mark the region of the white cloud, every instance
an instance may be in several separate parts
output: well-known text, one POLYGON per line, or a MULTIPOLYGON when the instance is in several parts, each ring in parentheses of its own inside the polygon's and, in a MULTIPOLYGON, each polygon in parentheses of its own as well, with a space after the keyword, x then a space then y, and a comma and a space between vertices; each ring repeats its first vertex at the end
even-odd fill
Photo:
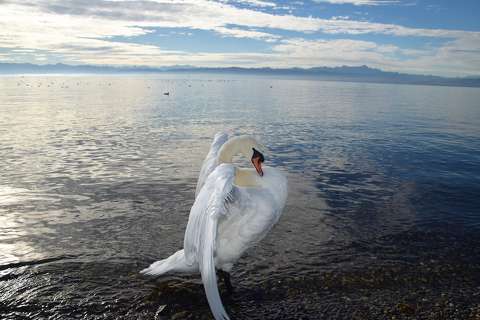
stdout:
MULTIPOLYGON (((23 23, 26 29, 30 22, 26 18, 34 13, 36 19, 45 17, 45 23, 52 25, 68 23, 70 19, 73 26, 81 21, 102 22, 122 28, 115 30, 108 30, 98 36, 116 35, 133 36, 148 32, 144 29, 156 27, 186 28, 206 30, 214 30, 219 27, 225 28, 232 24, 249 28, 263 28, 278 29, 302 32, 322 32, 336 34, 365 34, 369 33, 386 34, 401 36, 416 36, 457 37, 457 32, 448 30, 411 28, 390 24, 375 23, 342 19, 322 19, 318 18, 275 14, 243 8, 238 8, 232 5, 219 2, 200 0, 162 0, 140 1, 116 0, 92 2, 87 2, 83 0, 55 1, 38 0, 35 6, 1 4, 0 17, 23 23), (27 13, 27 17, 23 17, 23 13, 27 13), (23 21, 18 21, 21 16, 23 21)), ((99 27, 104 30, 104 26, 92 25, 92 29, 99 27)), ((6 21, 3 25, 9 31, 6 21)), ((80 26, 81 30, 86 26, 80 26)))
MULTIPOLYGON (((36 12, 35 16, 39 18, 46 17, 51 24, 61 23, 68 19, 75 18, 102 20, 108 23, 113 21, 117 26, 123 26, 114 35, 132 36, 144 32, 143 28, 154 27, 180 27, 207 30, 213 30, 218 27, 225 27, 229 25, 238 25, 253 28, 268 28, 288 30, 303 32, 313 32, 317 31, 331 33, 361 34, 368 33, 379 33, 403 36, 411 35, 438 36, 456 36, 448 30, 408 28, 396 25, 337 19, 325 19, 287 15, 277 15, 265 12, 239 8, 231 5, 217 2, 200 0, 170 1, 166 0, 144 1, 129 1, 119 0, 101 1, 94 3, 73 0, 60 2, 56 1, 45 1, 39 0, 35 6, 13 5, 3 5, 1 17, 9 16, 18 22, 19 18, 24 12, 36 12), (52 15, 47 17, 47 13, 52 15)), ((29 23, 26 19, 22 19, 26 27, 29 23)), ((70 23, 75 24, 76 20, 70 23)))
MULTIPOLYGON (((480 41, 474 41, 470 38, 452 40, 438 49, 427 48, 423 50, 417 49, 406 50, 394 45, 379 45, 374 42, 342 39, 334 40, 315 40, 293 39, 287 40, 278 45, 274 46, 274 52, 288 58, 287 66, 301 66, 305 67, 324 66, 356 65, 363 64, 383 69, 383 70, 422 74, 438 74, 447 76, 480 75, 480 41)), ((480 40, 480 36, 476 39, 480 40)))
POLYGON ((251 6, 258 7, 276 7, 276 4, 273 2, 257 0, 236 0, 237 3, 243 3, 251 6))
POLYGON ((253 39, 264 40, 268 42, 273 42, 281 38, 281 37, 273 34, 252 30, 247 30, 235 28, 230 28, 218 27, 214 30, 224 36, 229 36, 239 38, 248 38, 253 39))
POLYGON ((394 46, 377 45, 375 42, 343 39, 333 40, 316 40, 290 39, 274 47, 274 52, 289 57, 289 64, 297 64, 305 67, 324 66, 353 65, 358 65, 359 61, 372 66, 379 66, 384 64, 385 60, 384 53, 388 52, 391 53, 399 49, 394 46))

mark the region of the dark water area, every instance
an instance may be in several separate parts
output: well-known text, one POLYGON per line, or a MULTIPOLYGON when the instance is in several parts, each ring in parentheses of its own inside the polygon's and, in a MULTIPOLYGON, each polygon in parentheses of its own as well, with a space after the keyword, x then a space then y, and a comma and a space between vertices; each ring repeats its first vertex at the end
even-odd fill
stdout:
POLYGON ((480 89, 356 83, 209 75, 136 76, 0 76, 0 319, 211 319, 200 278, 171 275, 153 279, 137 273, 154 261, 166 257, 181 248, 200 166, 215 132, 227 129, 255 135, 269 148, 265 163, 283 169, 289 177, 289 196, 283 216, 268 236, 239 261, 231 273, 235 292, 229 297, 220 283, 224 303, 232 319, 480 319, 480 89))

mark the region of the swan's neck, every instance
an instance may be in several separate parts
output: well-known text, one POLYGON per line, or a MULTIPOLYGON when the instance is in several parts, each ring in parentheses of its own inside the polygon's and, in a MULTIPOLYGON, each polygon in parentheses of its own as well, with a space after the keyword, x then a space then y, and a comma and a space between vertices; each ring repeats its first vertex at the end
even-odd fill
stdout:
POLYGON ((232 160, 235 155, 240 154, 244 154, 245 152, 246 146, 244 142, 244 138, 240 137, 236 137, 231 139, 224 144, 219 151, 218 158, 218 160, 219 164, 224 163, 232 163, 232 160))
POLYGON ((220 150, 218 156, 218 160, 219 164, 224 163, 232 163, 233 156, 235 155, 234 149, 233 146, 229 145, 231 146, 224 145, 220 150))

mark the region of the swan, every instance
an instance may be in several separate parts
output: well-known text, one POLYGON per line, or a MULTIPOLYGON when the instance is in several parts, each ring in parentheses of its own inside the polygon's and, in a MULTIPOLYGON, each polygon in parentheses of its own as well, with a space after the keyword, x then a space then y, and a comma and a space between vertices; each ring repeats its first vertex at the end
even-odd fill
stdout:
MULTIPOLYGON (((155 262, 140 272, 146 275, 161 275, 167 273, 191 273, 200 272, 208 302, 213 315, 218 320, 229 319, 221 301, 217 284, 216 268, 224 278, 225 283, 230 292, 229 271, 246 250, 260 241, 278 220, 282 213, 287 197, 287 180, 285 175, 278 169, 262 165, 264 157, 260 150, 260 145, 254 138, 247 136, 238 136, 222 142, 225 137, 218 136, 217 143, 223 145, 207 156, 206 160, 213 158, 211 165, 208 161, 204 162, 205 174, 211 171, 203 182, 199 180, 200 188, 190 212, 184 239, 184 249, 178 251, 166 259, 155 262), (232 157, 238 154, 248 157, 251 161, 254 168, 240 168, 232 164, 232 157)), ((217 147, 215 138, 212 147, 217 147)))

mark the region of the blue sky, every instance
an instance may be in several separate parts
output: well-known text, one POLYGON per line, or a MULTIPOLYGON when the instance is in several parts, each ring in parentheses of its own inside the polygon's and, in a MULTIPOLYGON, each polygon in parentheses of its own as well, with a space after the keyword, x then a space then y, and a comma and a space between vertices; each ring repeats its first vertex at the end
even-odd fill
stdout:
POLYGON ((120 0, 10 1, 0 1, 0 62, 28 62, 37 64, 56 63, 131 66, 161 66, 184 65, 219 67, 231 66, 250 67, 302 67, 356 65, 365 65, 391 71, 452 76, 465 76, 480 75, 480 1, 376 0, 308 0, 286 1, 260 0, 220 0, 216 1, 194 0, 158 0, 142 1, 120 0))

